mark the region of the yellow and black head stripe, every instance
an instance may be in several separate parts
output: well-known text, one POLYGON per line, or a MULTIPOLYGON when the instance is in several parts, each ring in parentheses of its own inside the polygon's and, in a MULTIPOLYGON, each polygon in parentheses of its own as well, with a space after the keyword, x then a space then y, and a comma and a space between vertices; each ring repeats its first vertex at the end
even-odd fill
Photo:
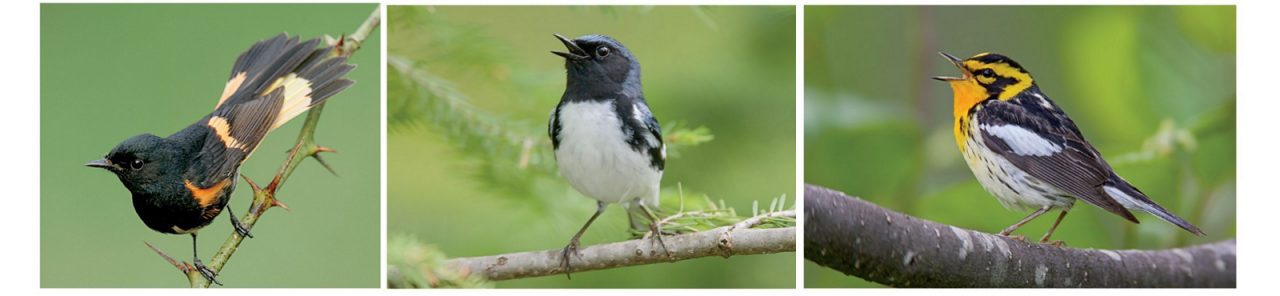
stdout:
POLYGON ((964 68, 971 73, 974 80, 985 88, 989 96, 1002 100, 1007 100, 1013 97, 1034 85, 1033 79, 1027 70, 1015 61, 999 54, 989 53, 983 53, 970 58, 963 62, 964 68))

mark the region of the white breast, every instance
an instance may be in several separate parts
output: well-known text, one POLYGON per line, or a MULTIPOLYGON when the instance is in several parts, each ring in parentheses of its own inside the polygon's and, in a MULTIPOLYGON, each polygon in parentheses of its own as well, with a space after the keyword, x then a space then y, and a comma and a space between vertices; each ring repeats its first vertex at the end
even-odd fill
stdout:
POLYGON ((650 161, 646 154, 634 150, 625 142, 626 136, 622 131, 622 124, 617 116, 613 113, 614 107, 611 102, 573 102, 564 104, 559 112, 560 128, 560 144, 555 153, 560 172, 576 190, 591 198, 610 203, 619 203, 641 197, 647 205, 657 206, 659 184, 663 173, 650 166, 650 161))
MULTIPOLYGON (((981 126, 972 118, 968 130, 970 134, 966 142, 966 148, 963 152, 964 159, 984 189, 996 197, 1006 208, 1023 210, 1042 207, 1047 205, 1058 207, 1070 207, 1074 201, 1071 195, 1027 173, 985 145, 981 133, 986 126, 981 126)), ((1018 148, 1011 146, 1018 154, 1018 148)), ((1005 132, 1011 131, 1006 128, 1005 132)))

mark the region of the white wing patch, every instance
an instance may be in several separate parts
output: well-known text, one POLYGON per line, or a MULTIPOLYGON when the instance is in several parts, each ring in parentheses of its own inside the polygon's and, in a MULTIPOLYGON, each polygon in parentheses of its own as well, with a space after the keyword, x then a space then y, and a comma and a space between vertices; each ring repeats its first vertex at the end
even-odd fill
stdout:
MULTIPOLYGON (((645 105, 638 103, 632 103, 633 110, 632 115, 635 120, 643 125, 646 121, 646 116, 649 112, 647 107, 645 105)), ((647 131, 636 131, 639 132, 644 132, 644 137, 647 143, 651 147, 659 146, 658 139, 646 130, 647 131)), ((662 159, 665 159, 665 147, 663 147, 664 154, 662 159)))
POLYGON ((1052 104, 1042 95, 1038 93, 1033 92, 1030 94, 1038 99, 1041 106, 1047 109, 1053 110, 1054 109, 1052 104))
POLYGON ((1016 154, 1024 156, 1049 156, 1061 152, 1063 147, 1056 143, 1050 141, 1027 129, 1016 125, 984 125, 980 125, 981 130, 1004 141, 1016 154))

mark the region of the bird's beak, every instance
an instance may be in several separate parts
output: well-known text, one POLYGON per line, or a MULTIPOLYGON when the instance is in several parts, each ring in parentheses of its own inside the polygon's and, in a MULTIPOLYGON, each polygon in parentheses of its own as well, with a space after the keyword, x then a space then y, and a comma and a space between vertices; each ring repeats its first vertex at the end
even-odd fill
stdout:
POLYGON ((97 159, 99 160, 94 160, 85 164, 85 166, 99 168, 106 169, 110 171, 116 171, 120 168, 113 164, 107 159, 97 159))
POLYGON ((560 40, 568 50, 568 52, 552 51, 551 53, 558 55, 566 59, 571 60, 580 60, 585 59, 589 57, 586 51, 581 48, 575 44, 572 40, 565 37, 559 34, 553 34, 556 38, 560 40))
MULTIPOLYGON (((968 75, 963 65, 963 60, 953 55, 943 52, 938 52, 941 56, 947 59, 963 72, 966 77, 968 75)), ((948 81, 952 81, 965 80, 964 76, 960 77, 939 76, 935 76, 933 79, 946 82, 948 81)))

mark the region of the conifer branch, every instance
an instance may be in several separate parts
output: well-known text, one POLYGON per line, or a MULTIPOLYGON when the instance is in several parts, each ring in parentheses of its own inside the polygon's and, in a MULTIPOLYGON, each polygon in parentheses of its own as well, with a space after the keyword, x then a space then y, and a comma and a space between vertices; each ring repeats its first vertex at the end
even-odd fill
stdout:
MULTIPOLYGON (((751 255, 795 252, 795 226, 776 228, 752 228, 763 224, 770 219, 785 217, 795 218, 795 210, 775 211, 744 219, 737 223, 704 231, 665 236, 663 240, 671 253, 668 257, 655 239, 645 237, 626 241, 585 246, 579 249, 580 255, 571 257, 573 272, 581 272, 680 261, 712 256, 727 258, 737 255, 751 255)), ((562 248, 547 250, 522 252, 476 257, 445 259, 441 264, 453 270, 453 274, 464 278, 472 276, 494 281, 557 275, 565 273, 561 263, 562 248)), ((393 287, 415 287, 407 283, 414 282, 392 276, 402 274, 398 266, 390 266, 388 273, 388 286, 393 287)))

